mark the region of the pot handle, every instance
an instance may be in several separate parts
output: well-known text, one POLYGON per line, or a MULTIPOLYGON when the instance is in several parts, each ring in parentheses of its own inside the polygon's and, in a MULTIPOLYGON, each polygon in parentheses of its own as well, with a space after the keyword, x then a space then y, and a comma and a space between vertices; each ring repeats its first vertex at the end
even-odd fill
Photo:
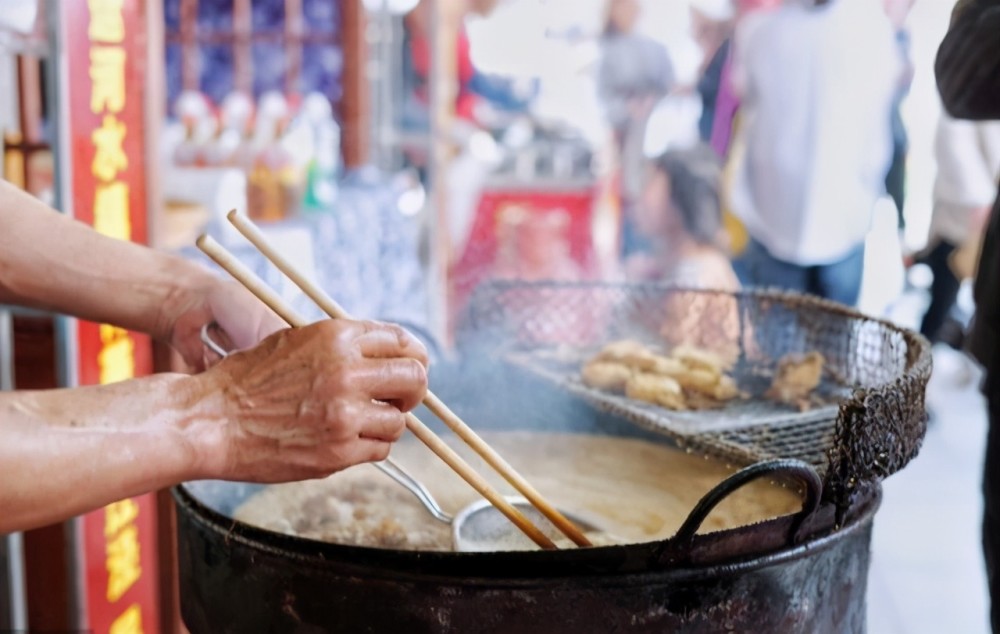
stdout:
POLYGON ((791 527, 790 536, 791 543, 796 543, 805 520, 813 514, 819 506, 822 489, 822 481, 812 466, 802 461, 793 459, 777 459, 760 462, 740 470, 723 481, 702 497, 672 539, 678 546, 686 550, 690 547, 698 530, 707 516, 721 501, 743 486, 762 477, 782 474, 796 478, 804 485, 805 491, 802 510, 798 513, 791 527))

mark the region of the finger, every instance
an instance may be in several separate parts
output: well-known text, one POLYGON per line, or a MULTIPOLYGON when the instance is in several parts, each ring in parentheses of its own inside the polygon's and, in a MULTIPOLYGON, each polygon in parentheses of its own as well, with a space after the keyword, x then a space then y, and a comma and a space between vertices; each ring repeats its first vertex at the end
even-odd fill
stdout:
MULTIPOLYGON (((391 451, 392 443, 380 440, 356 438, 348 444, 329 448, 327 452, 320 451, 318 455, 318 462, 313 470, 319 473, 319 478, 362 463, 382 461, 386 459, 391 451)), ((317 477, 313 475, 307 477, 317 477)))
POLYGON ((409 411, 422 401, 427 391, 427 376, 425 366, 413 359, 368 359, 360 363, 355 376, 356 385, 363 390, 373 399, 389 403, 402 412, 409 411))
POLYGON ((369 440, 363 439, 358 442, 356 453, 358 463, 365 462, 379 462, 384 460, 389 457, 393 443, 377 440, 369 440))
POLYGON ((406 427, 405 414, 391 404, 383 402, 372 402, 362 414, 359 435, 360 439, 388 442, 394 442, 401 437, 406 427))
POLYGON ((230 340, 231 346, 226 349, 244 349, 255 345, 275 332, 289 326, 260 300, 237 282, 227 282, 218 293, 213 294, 210 300, 210 306, 214 319, 222 326, 230 340))
POLYGON ((363 322, 370 326, 354 340, 364 356, 370 358, 386 358, 403 357, 415 359, 427 368, 428 363, 428 356, 424 345, 413 335, 398 325, 373 322, 363 322))

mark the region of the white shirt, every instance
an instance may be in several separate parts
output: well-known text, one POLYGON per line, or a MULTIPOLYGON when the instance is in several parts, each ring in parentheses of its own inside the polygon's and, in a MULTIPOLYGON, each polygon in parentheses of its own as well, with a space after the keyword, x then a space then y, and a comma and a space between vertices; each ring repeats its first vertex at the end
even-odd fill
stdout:
POLYGON ((874 0, 831 0, 829 5, 816 8, 792 1, 756 20, 751 30, 738 39, 733 71, 735 88, 741 93, 746 153, 737 174, 732 197, 733 212, 744 222, 750 235, 778 259, 800 265, 820 265, 835 262, 865 242, 876 201, 885 192, 884 181, 892 151, 891 110, 902 65, 892 26, 882 10, 882 3, 874 0))
POLYGON ((937 162, 937 172, 934 188, 934 206, 931 224, 931 237, 944 239, 954 245, 961 245, 973 235, 974 223, 972 216, 973 211, 992 205, 997 195, 998 180, 1000 176, 1000 122, 955 120, 943 112, 937 128, 935 142, 935 158, 937 162))

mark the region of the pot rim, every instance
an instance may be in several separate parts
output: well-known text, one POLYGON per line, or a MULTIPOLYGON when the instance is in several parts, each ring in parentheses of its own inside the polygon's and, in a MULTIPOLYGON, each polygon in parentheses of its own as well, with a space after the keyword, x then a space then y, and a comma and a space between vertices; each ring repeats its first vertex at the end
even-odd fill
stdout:
POLYGON ((674 544, 673 538, 653 542, 551 551, 462 552, 397 550, 331 543, 271 531, 228 517, 201 502, 181 484, 171 489, 179 515, 185 518, 178 526, 178 532, 185 530, 181 524, 189 521, 220 537, 227 547, 236 545, 315 570, 395 580, 461 579, 462 584, 536 585, 543 579, 554 582, 567 579, 594 578, 605 584, 614 578, 630 585, 636 581, 669 573, 673 579, 704 576, 709 570, 737 574, 802 558, 848 538, 871 522, 881 502, 881 486, 875 486, 861 491, 840 528, 834 527, 835 507, 826 504, 815 515, 815 528, 804 532, 805 537, 798 545, 789 545, 784 537, 794 529, 794 514, 722 531, 696 535, 691 544, 690 556, 679 562, 662 563, 664 552, 674 544), (741 544, 750 546, 742 552, 732 550, 741 544), (751 547, 770 546, 751 552, 751 547))

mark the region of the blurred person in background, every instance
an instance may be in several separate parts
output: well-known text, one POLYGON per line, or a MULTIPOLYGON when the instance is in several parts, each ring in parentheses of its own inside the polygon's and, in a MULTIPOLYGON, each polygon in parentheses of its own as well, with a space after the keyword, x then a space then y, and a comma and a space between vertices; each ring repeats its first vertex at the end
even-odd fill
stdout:
MULTIPOLYGON (((698 91, 702 98, 703 108, 699 129, 703 141, 710 144, 723 160, 727 157, 739 101, 734 93, 731 81, 731 67, 735 40, 746 37, 756 20, 754 16, 775 8, 781 4, 782 0, 696 0, 695 8, 706 2, 712 5, 722 1, 735 6, 725 40, 712 52, 705 50, 711 56, 698 82, 698 91)), ((720 19, 726 14, 718 13, 720 19)))
MULTIPOLYGON (((974 272, 957 270, 954 254, 965 245, 977 250, 996 194, 997 181, 1000 176, 1000 122, 979 122, 956 120, 945 113, 941 116, 935 136, 935 157, 937 164, 937 174, 934 187, 934 204, 928 246, 916 261, 927 265, 932 270, 931 301, 920 325, 920 332, 932 342, 942 341, 945 331, 944 327, 955 304, 961 283, 974 272)), ((962 345, 959 339, 947 341, 956 347, 962 345)))
POLYGON ((647 166, 646 183, 636 213, 637 227, 653 246, 651 253, 634 256, 629 260, 630 278, 672 283, 686 287, 733 291, 740 287, 730 262, 724 236, 718 190, 721 176, 720 161, 708 145, 700 144, 690 148, 668 150, 647 166))
MULTIPOLYGON (((422 0, 404 17, 406 52, 404 59, 404 83, 406 87, 407 102, 403 110, 404 124, 409 128, 427 130, 430 126, 430 75, 432 63, 432 4, 426 0, 422 0)), ((463 27, 459 26, 456 44, 454 78, 457 84, 455 107, 455 114, 458 119, 475 122, 475 109, 477 98, 469 86, 475 71, 471 60, 469 40, 463 27)), ((456 17, 462 21, 470 9, 463 9, 456 17)))
POLYGON ((898 226, 900 230, 905 229, 905 186, 906 164, 909 147, 908 135, 901 111, 902 103, 909 93, 914 75, 914 70, 911 53, 911 39, 909 30, 905 24, 916 0, 882 0, 885 10, 895 30, 897 44, 903 64, 898 80, 897 91, 892 114, 892 131, 893 155, 886 177, 886 190, 896 206, 898 217, 898 226))
MULTIPOLYGON (((490 17, 500 0, 460 0, 448 10, 442 7, 443 20, 451 21, 443 31, 455 33, 455 92, 454 117, 449 128, 441 132, 452 145, 453 155, 445 169, 445 175, 451 263, 458 263, 467 247, 483 188, 500 159, 491 131, 498 126, 496 113, 525 111, 533 95, 521 95, 510 81, 482 73, 473 63, 470 40, 465 24, 471 16, 490 17)), ((407 98, 403 108, 403 126, 413 131, 428 133, 431 127, 430 96, 430 76, 432 69, 432 1, 422 0, 404 17, 405 37, 404 82, 407 98)), ((417 169, 426 185, 429 158, 427 144, 421 143, 406 150, 407 158, 417 169)))
POLYGON ((877 200, 885 194, 885 178, 891 155, 891 113, 901 66, 894 30, 880 4, 868 0, 791 0, 764 16, 741 45, 733 64, 733 84, 741 103, 742 135, 746 145, 731 199, 735 214, 744 222, 751 239, 736 268, 746 285, 775 287, 812 294, 853 306, 858 300, 863 272, 865 243, 877 200))
MULTIPOLYGON (((500 0, 462 0, 450 18, 458 20, 455 59, 455 79, 457 84, 455 115, 459 120, 478 126, 489 125, 483 118, 484 105, 506 112, 523 112, 528 106, 532 95, 516 89, 512 81, 484 73, 474 65, 471 53, 471 44, 464 22, 470 16, 490 17, 500 0)), ((431 6, 429 0, 421 0, 404 18, 405 36, 404 81, 407 99, 403 114, 405 127, 427 131, 430 125, 429 103, 430 99, 429 91, 432 62, 431 25, 431 6)))
POLYGON ((641 10, 638 0, 608 0, 603 34, 601 40, 601 57, 598 72, 598 94, 608 122, 614 133, 619 155, 623 239, 622 243, 623 255, 628 255, 643 248, 634 229, 634 205, 641 192, 644 160, 643 147, 647 122, 656 103, 669 93, 674 83, 675 73, 666 48, 654 40, 638 33, 637 26, 641 10))
MULTIPOLYGON (((989 422, 983 484, 984 500, 983 542, 991 602, 991 622, 993 631, 1000 634, 1000 197, 993 204, 983 242, 974 291, 977 309, 968 347, 985 367, 983 390, 988 402, 989 422)), ((954 118, 978 120, 1000 120, 1000 36, 1000 0, 959 0, 954 11, 951 26, 939 49, 935 67, 939 89, 946 109, 954 118)))
MULTIPOLYGON (((703 141, 710 144, 724 163, 722 190, 723 212, 723 221, 729 240, 731 254, 736 257, 742 254, 748 241, 748 235, 742 223, 732 212, 729 197, 735 173, 742 158, 742 146, 733 147, 733 141, 737 136, 739 101, 732 84, 732 60, 740 42, 746 39, 759 21, 759 16, 780 6, 782 0, 724 0, 736 6, 733 25, 728 36, 712 57, 698 83, 698 89, 703 101, 702 117, 699 126, 703 141)), ((709 0, 714 3, 720 0, 709 0)))
POLYGON ((691 25, 692 37, 702 51, 703 60, 699 70, 696 88, 702 103, 702 110, 698 126, 699 136, 702 142, 708 143, 711 138, 716 103, 720 90, 722 70, 728 57, 734 23, 734 10, 732 0, 691 0, 691 25))

